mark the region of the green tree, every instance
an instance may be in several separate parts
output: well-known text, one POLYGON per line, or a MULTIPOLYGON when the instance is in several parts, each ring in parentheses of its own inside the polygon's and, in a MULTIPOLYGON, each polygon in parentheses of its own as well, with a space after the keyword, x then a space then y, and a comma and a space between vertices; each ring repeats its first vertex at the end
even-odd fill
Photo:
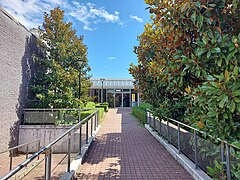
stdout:
POLYGON ((35 107, 52 107, 56 108, 63 107, 79 107, 80 105, 88 100, 88 89, 91 85, 88 73, 90 69, 87 58, 87 48, 83 41, 83 36, 78 37, 75 30, 72 29, 72 23, 64 22, 64 12, 59 7, 50 11, 50 14, 44 13, 44 22, 41 28, 39 26, 39 37, 38 46, 42 53, 42 57, 35 57, 37 69, 34 79, 34 84, 31 88, 34 95, 30 101, 28 106, 35 107), (78 99, 79 89, 79 76, 81 76, 81 100, 78 99))
POLYGON ((239 75, 240 62, 239 55, 240 51, 239 47, 240 39, 240 5, 239 1, 233 0, 207 0, 190 0, 167 1, 155 0, 146 0, 150 10, 152 23, 145 25, 145 29, 141 36, 138 37, 140 44, 135 48, 135 52, 138 56, 138 65, 131 64, 129 70, 135 79, 135 84, 143 94, 143 98, 161 110, 166 115, 180 119, 186 118, 192 123, 200 128, 204 128, 213 135, 226 139, 240 139, 240 134, 235 132, 239 127, 240 103, 239 99, 240 94, 239 75))

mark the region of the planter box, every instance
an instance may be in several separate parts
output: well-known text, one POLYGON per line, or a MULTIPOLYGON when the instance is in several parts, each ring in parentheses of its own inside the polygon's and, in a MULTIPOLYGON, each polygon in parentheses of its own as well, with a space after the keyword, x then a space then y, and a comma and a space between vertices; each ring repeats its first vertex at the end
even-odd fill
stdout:
MULTIPOLYGON (((20 125, 19 130, 19 145, 32 141, 36 139, 40 139, 40 144, 41 148, 45 146, 57 138, 73 126, 65 125, 61 125, 57 126, 53 125, 20 125)), ((55 145, 53 147, 53 153, 67 153, 68 145, 68 136, 67 136, 61 140, 55 145)), ((79 152, 79 136, 80 138, 79 130, 75 130, 77 131, 73 135, 72 133, 71 142, 71 151, 75 153, 79 152)), ((29 144, 29 152, 37 152, 38 148, 38 144, 36 143, 31 143, 33 144, 29 144)), ((82 128, 82 147, 85 143, 86 135, 85 136, 86 131, 86 127, 84 125, 82 128)), ((20 148, 19 147, 19 151, 24 152, 26 152, 27 148, 25 145, 24 147, 20 148)))

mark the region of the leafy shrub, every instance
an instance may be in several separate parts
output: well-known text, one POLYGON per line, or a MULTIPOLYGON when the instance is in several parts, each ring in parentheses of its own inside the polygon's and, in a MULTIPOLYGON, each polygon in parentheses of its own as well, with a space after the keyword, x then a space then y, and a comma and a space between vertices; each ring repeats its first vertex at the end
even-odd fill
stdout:
POLYGON ((90 115, 94 112, 96 111, 94 110, 88 110, 86 111, 82 111, 81 114, 81 120, 85 119, 86 117, 90 115))
MULTIPOLYGON (((87 111, 82 111, 81 114, 81 120, 82 120, 93 113, 94 112, 97 110, 85 110, 87 111)), ((95 109, 99 110, 99 114, 98 118, 101 119, 104 117, 104 108, 97 108, 95 109)))
POLYGON ((101 103, 101 105, 109 105, 109 103, 108 102, 105 102, 101 103))
POLYGON ((139 119, 139 120, 145 124, 148 123, 145 121, 147 121, 146 117, 147 113, 146 111, 139 107, 133 107, 132 110, 133 115, 139 119))
POLYGON ((98 104, 94 107, 99 108, 104 108, 104 111, 107 112, 108 112, 108 103, 101 103, 99 104, 98 104))
POLYGON ((86 108, 95 108, 96 104, 93 102, 88 102, 85 107, 86 108))
POLYGON ((142 103, 139 105, 139 109, 140 108, 143 110, 152 109, 152 105, 149 103, 142 103))
POLYGON ((99 119, 102 119, 104 116, 104 108, 95 108, 99 110, 99 119))

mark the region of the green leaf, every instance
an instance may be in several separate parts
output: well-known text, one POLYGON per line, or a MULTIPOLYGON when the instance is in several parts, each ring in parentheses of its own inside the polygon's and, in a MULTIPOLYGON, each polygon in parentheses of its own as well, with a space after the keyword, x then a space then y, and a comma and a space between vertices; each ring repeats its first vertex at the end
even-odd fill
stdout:
POLYGON ((208 81, 214 81, 215 79, 212 75, 208 75, 207 78, 208 81))
POLYGON ((173 56, 173 59, 176 60, 180 58, 180 55, 177 54, 173 56))
POLYGON ((238 98, 234 97, 234 101, 237 103, 239 103, 240 102, 240 98, 238 98))
POLYGON ((215 4, 208 4, 209 7, 215 7, 217 5, 215 4))
POLYGON ((208 49, 207 58, 210 58, 211 54, 211 51, 209 50, 208 49))
POLYGON ((228 100, 228 96, 226 95, 225 94, 219 104, 219 107, 222 108, 223 108, 225 104, 228 100))
POLYGON ((233 58, 231 57, 234 57, 235 53, 238 52, 238 49, 236 49, 230 53, 229 54, 227 57, 227 61, 228 61, 233 58))
POLYGON ((200 56, 206 52, 208 50, 206 49, 202 49, 202 48, 198 50, 197 55, 200 56))
POLYGON ((218 66, 221 67, 223 59, 222 54, 217 62, 218 66))
POLYGON ((208 117, 216 117, 218 114, 218 112, 214 111, 210 111, 207 113, 208 117))
POLYGON ((220 53, 221 51, 219 47, 215 47, 217 48, 214 48, 210 51, 213 53, 220 53))
POLYGON ((203 24, 204 16, 200 15, 198 16, 199 28, 201 28, 203 24))
POLYGON ((238 76, 239 69, 238 66, 235 66, 234 68, 234 72, 235 76, 238 76))
POLYGON ((236 41, 238 41, 236 36, 233 36, 232 39, 232 41, 234 44, 238 42, 236 41))
POLYGON ((203 38, 202 39, 204 44, 207 45, 208 41, 208 40, 207 36, 203 36, 203 38))
POLYGON ((237 90, 232 93, 232 94, 234 97, 239 96, 240 96, 240 90, 237 90))
POLYGON ((196 7, 200 8, 201 4, 198 0, 197 2, 195 2, 196 7))
POLYGON ((232 100, 230 104, 229 108, 232 113, 235 111, 236 107, 236 103, 232 100))
POLYGON ((196 20, 196 12, 195 10, 191 16, 191 19, 194 24, 196 20))

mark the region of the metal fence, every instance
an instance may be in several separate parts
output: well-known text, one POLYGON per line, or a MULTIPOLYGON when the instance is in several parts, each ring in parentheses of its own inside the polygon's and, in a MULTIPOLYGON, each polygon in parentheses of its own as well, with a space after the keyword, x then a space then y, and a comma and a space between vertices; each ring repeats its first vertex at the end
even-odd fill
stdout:
POLYGON ((223 176, 226 176, 228 180, 233 179, 238 179, 239 174, 240 170, 240 148, 236 146, 225 141, 219 139, 215 139, 203 132, 197 129, 176 120, 169 118, 165 117, 161 119, 154 115, 154 112, 150 110, 147 110, 147 124, 156 131, 165 139, 171 144, 177 148, 179 154, 182 153, 195 163, 195 169, 200 168, 208 174, 209 169, 220 164, 224 172, 223 176))
MULTIPOLYGON (((0 178, 2 180, 8 179, 14 175, 18 172, 24 167, 26 166, 35 159, 39 157, 40 155, 45 154, 45 171, 44 176, 46 180, 50 180, 51 178, 51 172, 53 147, 58 144, 61 140, 66 139, 67 139, 68 143, 67 144, 68 149, 67 154, 67 172, 70 172, 71 154, 71 145, 73 142, 71 141, 71 137, 74 133, 78 131, 79 133, 79 153, 77 154, 81 155, 83 151, 82 146, 83 148, 83 144, 89 144, 89 140, 93 135, 93 133, 97 128, 99 124, 99 120, 98 115, 99 111, 95 109, 86 109, 89 110, 96 110, 91 114, 87 116, 87 117, 80 121, 80 114, 82 110, 83 109, 64 109, 64 111, 76 111, 77 116, 78 114, 78 119, 75 120, 80 122, 74 125, 68 130, 60 136, 31 156, 29 157, 24 161, 18 165, 9 172, 0 178), (85 132, 83 132, 83 127, 86 127, 84 128, 85 132), (85 140, 83 137, 83 133, 85 138, 85 140)), ((49 110, 43 110, 42 111, 55 112, 63 109, 61 109, 55 110, 57 109, 53 109, 49 110)), ((41 111, 40 108, 36 111, 41 111)), ((32 111, 34 111, 33 108, 32 111)))
POLYGON ((81 119, 81 113, 85 111, 93 111, 97 109, 88 108, 80 109, 71 108, 57 109, 41 109, 33 108, 35 109, 28 108, 26 109, 24 109, 24 124, 61 124, 78 123, 81 119))
POLYGON ((35 139, 37 140, 34 140, 30 142, 19 145, 8 149, 0 152, 0 156, 2 154, 9 153, 9 170, 11 171, 13 167, 14 155, 14 154, 18 154, 22 152, 19 152, 19 148, 26 147, 26 159, 28 159, 29 155, 29 149, 30 145, 36 146, 39 151, 40 149, 40 139, 35 139))

